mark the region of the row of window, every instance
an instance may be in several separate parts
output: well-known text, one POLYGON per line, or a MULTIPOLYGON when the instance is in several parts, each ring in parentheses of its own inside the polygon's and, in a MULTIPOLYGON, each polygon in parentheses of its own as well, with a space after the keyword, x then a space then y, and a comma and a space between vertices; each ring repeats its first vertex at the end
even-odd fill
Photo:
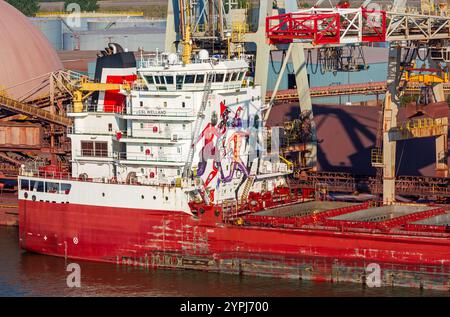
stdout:
POLYGON ((20 183, 20 189, 23 190, 28 191, 43 192, 50 193, 63 194, 68 195, 70 192, 71 188, 71 184, 51 182, 38 181, 22 179, 20 183))
MULTIPOLYGON (((185 75, 176 75, 174 81, 174 76, 157 76, 149 75, 145 77, 149 85, 173 85, 175 81, 177 86, 181 86, 184 84, 198 84, 205 83, 206 75, 204 74, 189 74, 185 75)), ((233 82, 238 81, 242 81, 245 75, 245 72, 235 72, 231 73, 219 73, 211 75, 214 76, 213 81, 215 83, 233 82)))
MULTIPOLYGON (((181 107, 184 108, 186 107, 186 103, 185 102, 181 102, 181 107)), ((166 109, 168 105, 166 101, 164 101, 163 104, 163 105, 166 109)), ((142 101, 140 101, 140 107, 143 107, 144 106, 144 102, 142 101)), ((156 114, 158 114, 157 111, 156 114)))
POLYGON ((108 142, 100 141, 81 141, 81 156, 90 157, 108 157, 108 142))

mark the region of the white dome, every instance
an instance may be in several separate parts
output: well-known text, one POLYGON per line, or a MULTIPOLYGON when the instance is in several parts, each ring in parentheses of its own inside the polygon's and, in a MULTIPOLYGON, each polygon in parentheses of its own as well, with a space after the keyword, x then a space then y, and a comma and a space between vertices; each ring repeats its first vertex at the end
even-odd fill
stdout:
POLYGON ((173 65, 177 63, 179 59, 178 60, 178 56, 179 55, 173 53, 169 54, 167 60, 168 58, 168 63, 171 65, 173 65))
POLYGON ((209 59, 209 52, 206 50, 200 50, 198 54, 199 59, 201 60, 205 60, 209 59))

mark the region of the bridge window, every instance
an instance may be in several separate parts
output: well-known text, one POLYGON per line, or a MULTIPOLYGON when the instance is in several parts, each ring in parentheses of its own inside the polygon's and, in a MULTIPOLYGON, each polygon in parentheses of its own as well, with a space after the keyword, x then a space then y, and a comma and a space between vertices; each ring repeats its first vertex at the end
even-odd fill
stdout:
POLYGON ((241 81, 243 80, 245 73, 246 72, 242 72, 238 74, 240 75, 239 76, 238 80, 241 81))
POLYGON ((43 192, 44 192, 44 182, 40 181, 30 181, 30 188, 32 191, 43 192))
POLYGON ((183 84, 184 80, 184 76, 182 75, 177 75, 176 78, 176 88, 178 89, 182 89, 183 84))
POLYGON ((225 78, 225 82, 229 82, 231 77, 231 73, 227 73, 225 78))
POLYGON ((186 75, 185 78, 185 84, 194 84, 195 80, 195 75, 186 75))
POLYGON ((161 84, 160 78, 157 76, 154 77, 155 81, 155 84, 159 85, 160 84, 161 84))
POLYGON ((63 194, 69 195, 68 194, 70 193, 71 189, 71 184, 69 184, 61 183, 60 189, 60 193, 63 194))
POLYGON ((49 193, 58 193, 59 191, 59 183, 47 182, 46 183, 46 192, 49 193))
POLYGON ((22 179, 20 183, 20 189, 23 190, 27 190, 28 192, 29 188, 29 180, 26 180, 22 179))
POLYGON ((236 81, 238 76, 238 73, 233 73, 231 77, 231 81, 236 81))
POLYGON ((155 83, 154 80, 153 76, 145 76, 146 79, 148 83, 149 84, 153 85, 155 83))
POLYGON ((215 82, 220 83, 222 83, 224 80, 225 75, 223 74, 216 74, 215 78, 215 82))
POLYGON ((166 76, 166 84, 171 85, 174 83, 174 79, 173 76, 166 76))
POLYGON ((198 74, 196 77, 196 81, 194 82, 199 83, 204 83, 205 79, 205 75, 203 74, 198 74))

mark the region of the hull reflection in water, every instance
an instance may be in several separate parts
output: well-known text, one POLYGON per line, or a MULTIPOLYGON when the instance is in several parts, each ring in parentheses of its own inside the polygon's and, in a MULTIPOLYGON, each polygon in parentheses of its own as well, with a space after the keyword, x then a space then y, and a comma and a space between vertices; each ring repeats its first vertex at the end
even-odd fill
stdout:
POLYGON ((127 267, 101 263, 77 261, 81 268, 81 288, 68 288, 66 282, 67 274, 65 266, 73 261, 66 261, 62 258, 44 256, 20 250, 18 246, 18 232, 16 228, 10 228, 0 227, 0 248, 2 252, 0 259, 0 296, 448 296, 448 292, 429 291, 412 288, 364 288, 358 285, 346 283, 336 284, 284 279, 277 279, 275 284, 272 278, 226 275, 192 271, 158 270, 146 269, 138 267, 127 267))

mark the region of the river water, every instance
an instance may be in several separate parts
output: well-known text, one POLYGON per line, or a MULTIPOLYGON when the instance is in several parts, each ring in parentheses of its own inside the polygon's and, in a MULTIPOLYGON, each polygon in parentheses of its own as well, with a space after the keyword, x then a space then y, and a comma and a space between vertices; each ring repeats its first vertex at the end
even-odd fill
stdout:
POLYGON ((68 288, 66 281, 67 276, 66 267, 68 263, 65 259, 29 253, 18 248, 18 228, 0 227, 0 296, 181 296, 186 297, 209 296, 229 297, 262 296, 353 296, 450 296, 449 292, 432 291, 406 288, 364 288, 359 284, 343 283, 335 284, 324 282, 315 282, 273 278, 240 276, 192 271, 158 270, 118 266, 111 264, 84 262, 77 261, 81 268, 81 288, 68 288))

